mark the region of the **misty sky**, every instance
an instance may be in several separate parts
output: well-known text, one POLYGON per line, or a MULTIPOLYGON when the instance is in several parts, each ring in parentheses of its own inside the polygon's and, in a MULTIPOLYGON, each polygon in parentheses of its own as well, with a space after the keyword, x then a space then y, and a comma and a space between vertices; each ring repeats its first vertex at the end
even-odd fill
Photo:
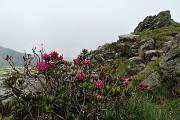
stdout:
POLYGON ((131 33, 141 20, 143 20, 146 16, 158 14, 161 11, 170 10, 172 17, 175 21, 180 22, 180 0, 0 0, 0 46, 13 49, 20 52, 24 52, 24 51, 32 53, 32 47, 37 47, 38 51, 41 47, 41 42, 48 53, 55 50, 62 54, 66 57, 75 57, 83 48, 87 48, 89 50, 94 50, 99 46, 105 43, 109 43, 117 41, 119 35, 131 33))

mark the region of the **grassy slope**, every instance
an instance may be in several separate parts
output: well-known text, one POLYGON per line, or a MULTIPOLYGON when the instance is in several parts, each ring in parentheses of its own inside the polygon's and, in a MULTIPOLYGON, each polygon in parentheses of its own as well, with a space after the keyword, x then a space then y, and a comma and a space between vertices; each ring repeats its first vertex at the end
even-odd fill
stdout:
MULTIPOLYGON (((132 98, 130 103, 130 107, 132 110, 128 111, 134 115, 134 119, 137 120, 141 119, 152 120, 179 120, 180 118, 180 98, 172 98, 168 95, 170 91, 166 91, 163 86, 159 87, 154 89, 154 93, 150 95, 150 96, 146 94, 147 92, 142 93, 138 91, 137 94, 142 95, 141 98, 137 97, 138 98, 132 98)), ((162 47, 163 43, 167 41, 172 39, 174 36, 180 32, 180 26, 168 26, 153 30, 143 31, 136 34, 140 35, 141 41, 145 41, 152 38, 156 40, 156 46, 157 48, 162 47)), ((137 74, 133 77, 136 82, 137 86, 138 82, 143 80, 144 79, 154 71, 159 70, 159 62, 161 61, 161 57, 159 59, 153 62, 148 63, 145 69, 137 74)), ((119 67, 117 73, 121 76, 125 75, 126 76, 129 71, 128 66, 133 64, 129 63, 127 58, 121 58, 114 60, 113 64, 116 64, 117 62, 122 63, 123 61, 127 61, 119 67)))
POLYGON ((145 31, 143 31, 135 34, 139 35, 140 35, 140 36, 142 40, 146 40, 150 38, 153 38, 157 40, 165 40, 165 41, 173 38, 176 34, 180 32, 180 25, 178 26, 167 26, 157 29, 145 31))

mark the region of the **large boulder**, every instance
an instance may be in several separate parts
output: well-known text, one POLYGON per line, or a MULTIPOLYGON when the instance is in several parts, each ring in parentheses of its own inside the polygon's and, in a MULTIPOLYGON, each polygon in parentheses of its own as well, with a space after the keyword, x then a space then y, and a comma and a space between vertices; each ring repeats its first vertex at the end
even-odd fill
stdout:
POLYGON ((156 29, 164 26, 175 25, 180 24, 176 22, 172 19, 171 20, 171 15, 169 10, 166 11, 163 11, 161 12, 157 15, 151 16, 147 16, 143 21, 139 23, 137 27, 135 28, 134 33, 140 32, 144 30, 156 29))
POLYGON ((126 34, 118 36, 119 38, 118 42, 126 42, 126 41, 130 42, 134 42, 138 40, 140 36, 139 35, 129 34, 126 34))

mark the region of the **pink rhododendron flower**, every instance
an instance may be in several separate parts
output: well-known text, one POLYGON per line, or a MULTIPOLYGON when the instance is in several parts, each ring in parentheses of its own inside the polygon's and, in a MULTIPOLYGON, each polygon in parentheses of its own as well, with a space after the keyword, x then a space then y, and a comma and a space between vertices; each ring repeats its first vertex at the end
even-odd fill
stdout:
POLYGON ((83 71, 81 74, 81 79, 84 80, 86 75, 85 74, 83 71))
POLYGON ((104 88, 104 85, 103 80, 102 82, 99 78, 96 82, 96 80, 94 80, 94 87, 96 88, 100 88, 98 87, 103 88, 104 88))
POLYGON ((146 83, 142 82, 139 84, 139 86, 142 90, 143 89, 148 87, 146 83))
POLYGON ((81 73, 77 73, 76 76, 76 78, 80 80, 81 78, 81 73))
POLYGON ((47 71, 49 67, 48 63, 44 62, 40 62, 37 64, 37 68, 39 72, 43 72, 47 71))
POLYGON ((73 59, 73 62, 76 66, 78 63, 78 59, 73 59))
POLYGON ((120 81, 124 82, 122 81, 125 81, 125 78, 121 77, 120 80, 120 81))
POLYGON ((55 51, 54 51, 49 54, 50 56, 50 57, 54 58, 58 58, 58 53, 55 51))
POLYGON ((79 80, 84 80, 86 75, 83 71, 82 73, 78 73, 76 74, 76 78, 79 80))
POLYGON ((50 60, 50 55, 46 54, 44 54, 42 59, 46 61, 47 62, 51 61, 50 60))
POLYGON ((127 80, 123 82, 124 85, 128 85, 129 83, 129 81, 127 80))
POLYGON ((58 58, 58 60, 63 60, 63 56, 61 54, 58 58))
POLYGON ((86 60, 84 61, 89 67, 91 65, 91 61, 90 60, 86 60))

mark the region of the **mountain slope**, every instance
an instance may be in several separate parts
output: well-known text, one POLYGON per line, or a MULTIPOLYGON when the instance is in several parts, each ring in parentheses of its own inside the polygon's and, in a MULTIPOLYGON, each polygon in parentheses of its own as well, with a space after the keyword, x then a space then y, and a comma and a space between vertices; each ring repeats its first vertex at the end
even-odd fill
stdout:
POLYGON ((9 64, 7 63, 8 62, 3 59, 4 58, 8 55, 13 57, 13 62, 14 62, 16 66, 22 66, 23 64, 23 56, 24 54, 11 49, 2 47, 1 45, 0 48, 0 66, 9 66, 9 64))

